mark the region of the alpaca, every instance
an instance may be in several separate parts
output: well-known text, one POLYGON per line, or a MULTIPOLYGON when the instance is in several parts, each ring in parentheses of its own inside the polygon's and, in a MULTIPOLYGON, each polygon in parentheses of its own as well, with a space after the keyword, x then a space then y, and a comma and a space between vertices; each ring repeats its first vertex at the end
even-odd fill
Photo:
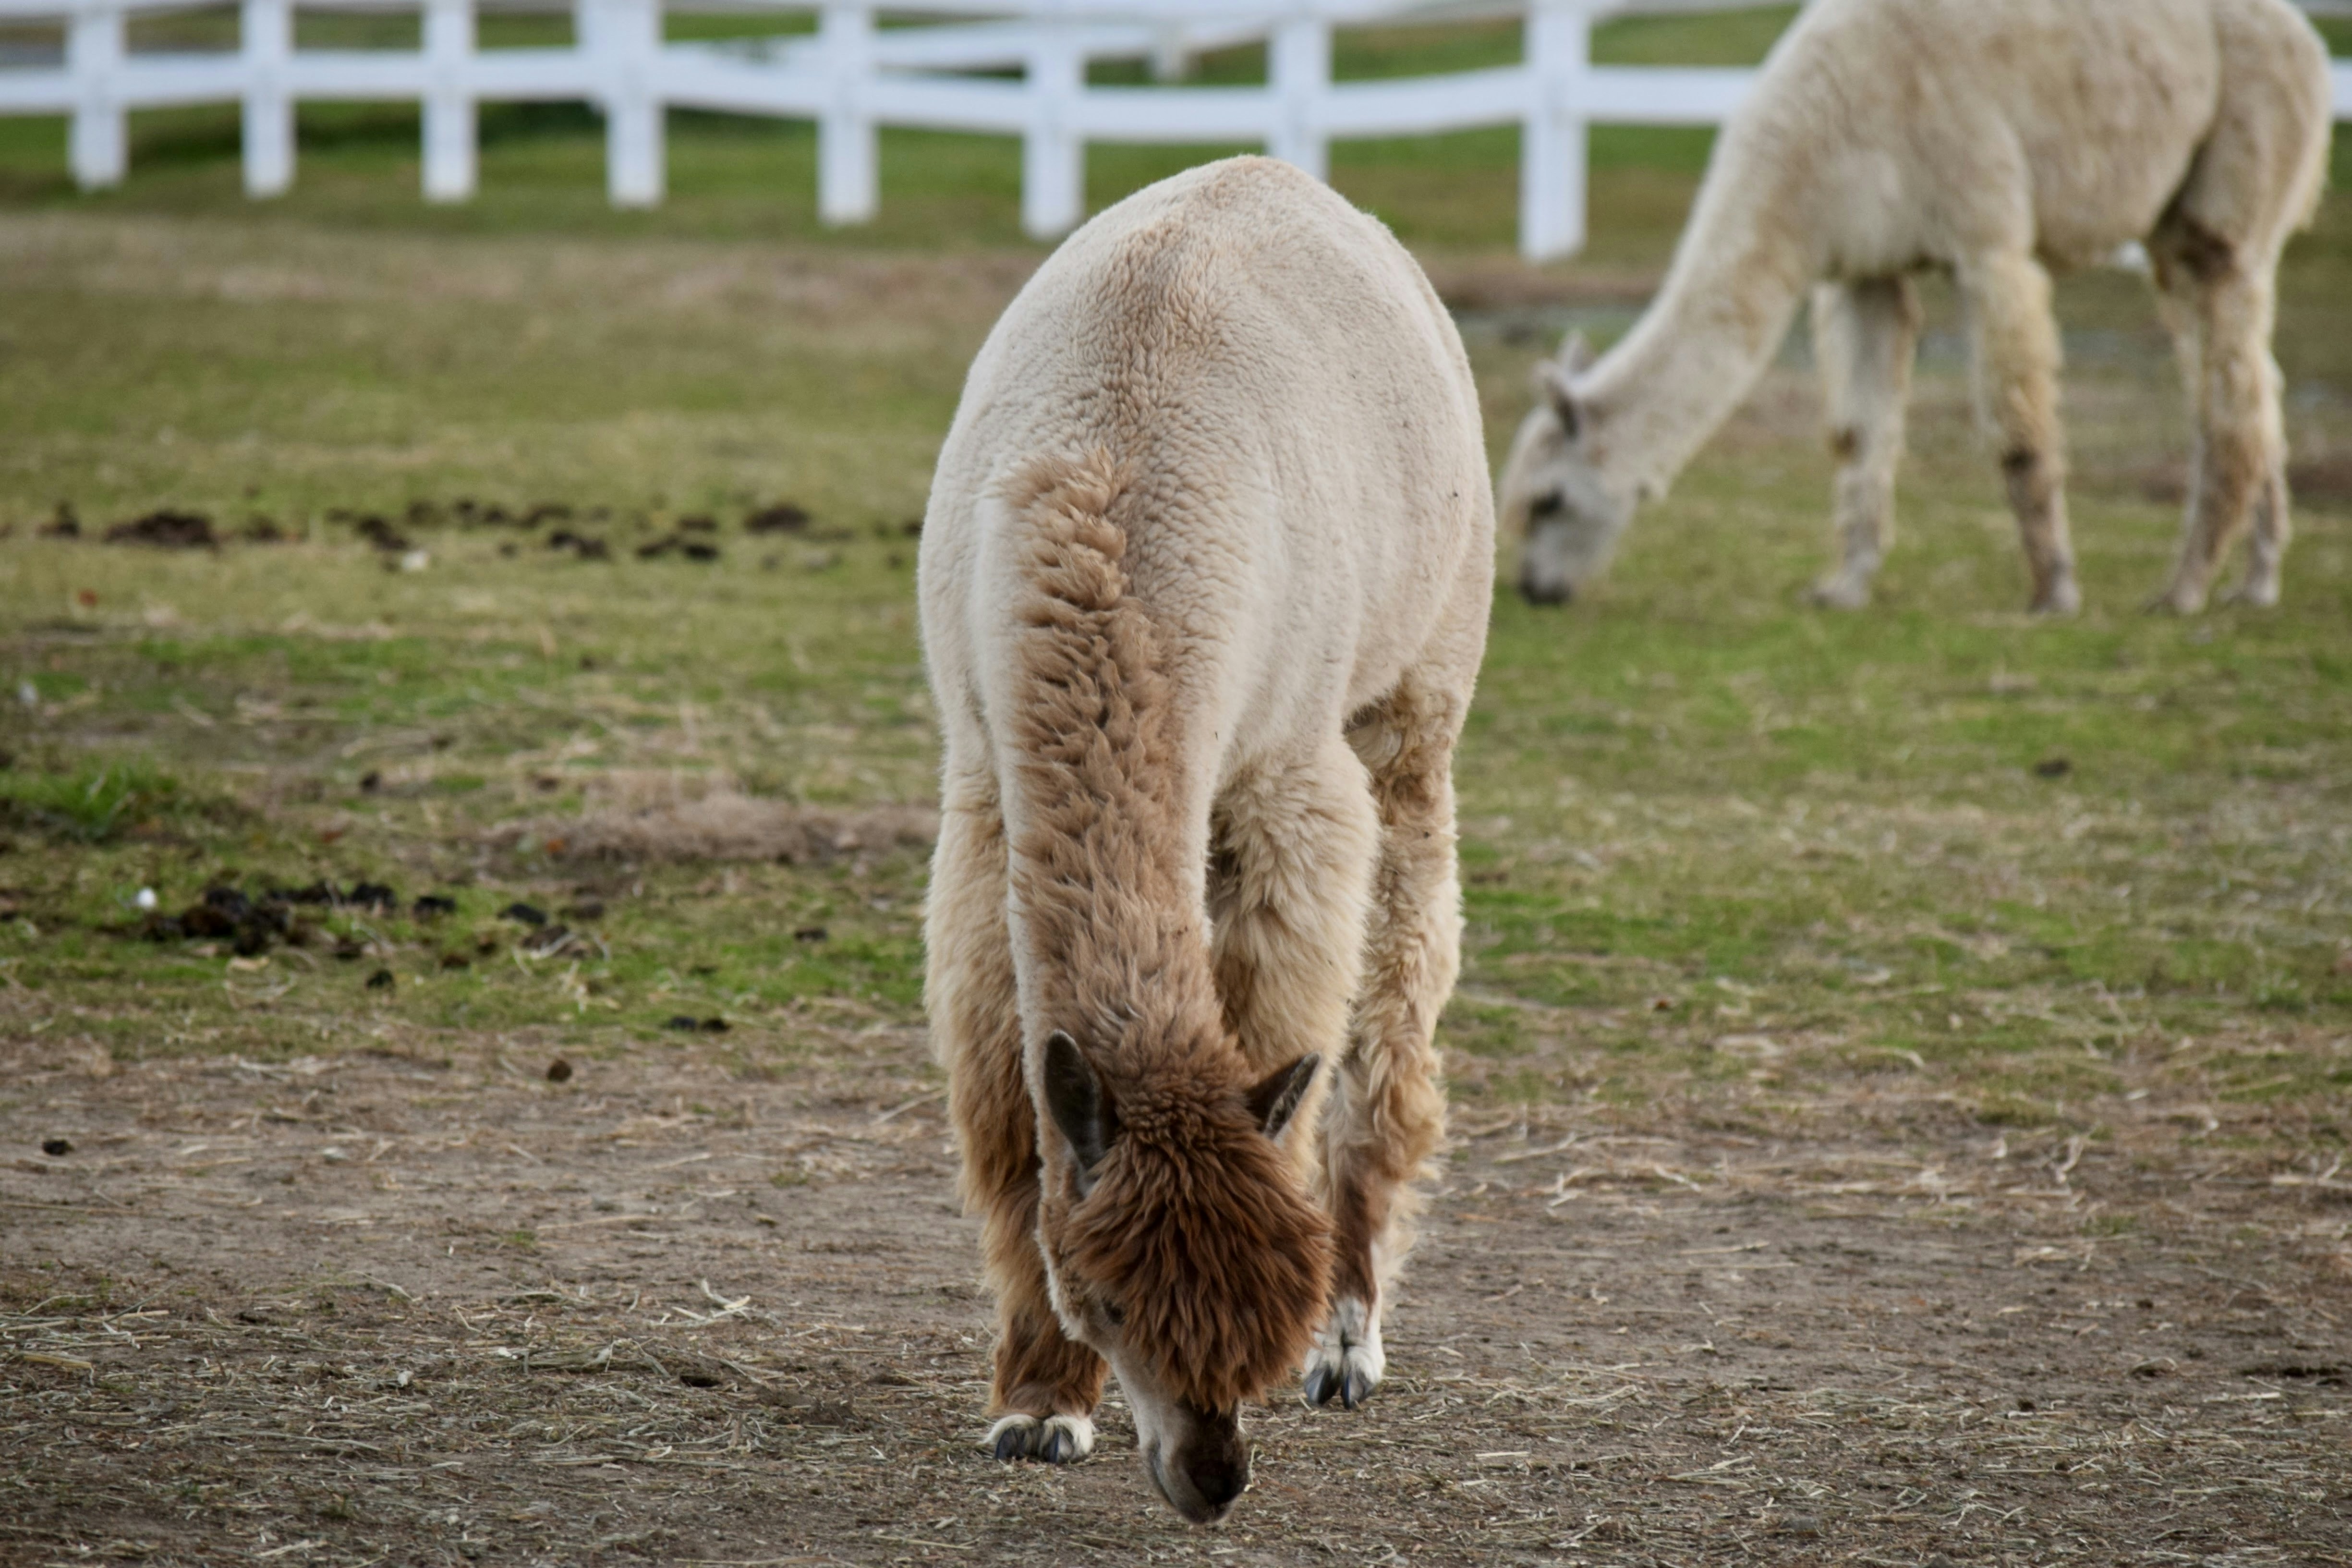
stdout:
POLYGON ((1895 476, 1920 310, 1911 275, 1930 266, 1949 270, 1969 310, 1979 392, 2032 575, 2033 610, 2063 615, 2079 607, 2063 489, 2064 464, 2056 405, 2061 342, 2051 312, 2052 270, 2100 261, 2137 240, 2150 257, 2160 310, 2175 338, 2196 426, 2196 470, 2177 566, 2152 607, 2200 610, 2224 550, 2251 518, 2251 557, 2237 598, 2274 605, 2288 532, 2280 374, 2270 353, 2275 266, 2286 237, 2313 216, 2325 175, 2330 110, 2327 53, 2311 25, 2284 0, 1819 0, 1790 26, 1721 137, 1661 293, 1625 339, 1593 363, 1576 337, 1538 369, 1538 398, 1507 457, 1497 506, 1524 539, 1520 586, 1531 602, 1563 603, 1601 569, 1640 500, 1658 496, 1768 364, 1809 284, 1834 457, 1833 530, 1843 558, 1811 590, 1818 604, 1860 607, 1891 539, 1895 476))
POLYGON ((1459 921, 1450 764, 1482 653, 1491 592, 1493 525, 1477 399, 1458 336, 1418 268, 1385 228, 1287 164, 1249 156, 1202 166, 1132 195, 1075 233, 1013 301, 977 356, 936 472, 918 568, 924 645, 944 737, 942 814, 927 916, 929 1008, 999 1317, 988 1437, 998 1458, 1071 1462, 1088 1455, 1107 1368, 1118 1375, 1150 1479, 1193 1522, 1222 1518, 1249 1479, 1237 1407, 1303 1363, 1309 1403, 1359 1405, 1381 1379, 1381 1306, 1408 1243, 1412 1184, 1444 1133, 1433 1030, 1457 972, 1459 921))

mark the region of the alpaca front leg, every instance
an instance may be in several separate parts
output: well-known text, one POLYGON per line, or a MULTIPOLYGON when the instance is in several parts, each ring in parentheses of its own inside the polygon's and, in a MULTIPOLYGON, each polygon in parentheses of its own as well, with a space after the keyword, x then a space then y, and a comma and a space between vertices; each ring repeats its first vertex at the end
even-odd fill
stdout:
POLYGON ((1330 1314, 1307 1358, 1303 1386, 1309 1404, 1355 1407, 1371 1394, 1386 1373, 1381 1326, 1387 1296, 1412 1242, 1416 1181, 1443 1141, 1444 1104, 1433 1037, 1436 1022, 1456 977, 1461 923, 1450 765, 1468 688, 1467 673, 1431 683, 1412 675, 1349 736, 1370 768, 1381 829, 1354 1026, 1325 1118, 1324 1183, 1334 1226, 1335 1268, 1330 1314))
MULTIPOLYGON (((1215 816, 1210 891, 1216 979, 1226 1018, 1254 1071, 1269 1072, 1312 1051, 1328 1064, 1293 1124, 1303 1133, 1340 1115, 1360 1073, 1351 1053, 1349 1016, 1366 940, 1366 921, 1383 828, 1373 803, 1365 764, 1336 733, 1323 752, 1286 765, 1259 768, 1229 784, 1215 816)), ((1367 1351, 1366 1303, 1374 1299, 1362 1269, 1349 1271, 1350 1233, 1363 1228, 1344 1213, 1334 1213, 1340 1256, 1339 1301, 1305 1365, 1305 1386, 1310 1403, 1325 1404, 1337 1393, 1351 1406, 1380 1380, 1377 1321, 1371 1320, 1367 1351)), ((1327 1194, 1352 1204, 1360 1182, 1329 1183, 1328 1152, 1313 1149, 1302 1137, 1293 1150, 1306 1166, 1323 1159, 1327 1194)))
POLYGON ((2063 435, 2057 410, 2061 355, 2048 272, 2028 254, 2004 252, 1979 258, 1960 269, 1958 281, 1970 307, 1979 395, 2000 445, 2000 468, 2032 580, 2032 610, 2041 614, 2072 614, 2080 605, 2063 491, 2065 470, 2063 435))
POLYGON ((998 1414, 984 1440, 997 1459, 1009 1462, 1028 1458, 1052 1464, 1077 1463, 1091 1455, 1096 1436, 1092 1413, 1099 1402, 1106 1373, 1105 1363, 1095 1352, 1068 1339, 1053 1311, 1033 1239, 1028 1244, 1035 1278, 1007 1289, 1000 1274, 999 1331, 990 1409, 998 1414))
POLYGON ((2284 461, 2274 463, 2255 501, 2245 577, 2224 595, 2226 600, 2259 608, 2275 607, 2281 595, 2284 552, 2292 533, 2288 492, 2284 461))
POLYGON ((1832 527, 1841 559, 1810 590, 1812 603, 1832 608, 1858 608, 1869 603, 1872 582, 1893 539, 1895 474, 1903 448, 1906 404, 1923 313, 1910 279, 1899 277, 1823 285, 1815 290, 1812 305, 1817 359, 1822 373, 1831 446, 1839 464, 1833 489, 1832 527))
MULTIPOLYGON (((1055 1464, 1078 1462, 1090 1455, 1096 1439, 1092 1414, 1099 1403, 1108 1370, 1101 1355, 1067 1337, 1053 1307, 1045 1268, 1036 1242, 1037 1178, 1033 1163, 1019 1171, 997 1168, 1007 1178, 982 1198, 984 1218, 982 1244, 987 1275, 997 1294, 998 1329, 989 1413, 995 1417, 985 1442, 999 1460, 1034 1459, 1055 1464)), ((1003 1087, 1002 1110, 1018 1114, 1026 1135, 1034 1115, 1016 1065, 1010 1083, 1003 1087)), ((976 1170, 968 1157, 967 1178, 992 1173, 976 1170)))
POLYGON ((937 1054, 949 1078, 949 1107, 962 1162, 961 1188, 967 1209, 982 1214, 985 1273, 997 1296, 999 1324, 987 1443, 999 1458, 1071 1462, 1087 1458, 1095 1441, 1091 1415, 1099 1400, 1107 1368, 1094 1351, 1067 1340, 1053 1310, 1035 1237, 1038 1184, 1034 1109, 1024 1075, 1023 1045, 1006 908, 1007 868, 1003 820, 993 781, 984 767, 958 766, 960 748, 952 737, 927 916, 927 999, 937 1054))

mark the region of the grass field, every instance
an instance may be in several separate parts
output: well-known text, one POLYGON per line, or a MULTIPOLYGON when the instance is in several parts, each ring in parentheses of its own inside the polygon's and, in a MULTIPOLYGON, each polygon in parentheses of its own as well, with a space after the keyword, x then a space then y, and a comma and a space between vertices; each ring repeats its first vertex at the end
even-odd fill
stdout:
MULTIPOLYGON (((483 198, 452 210, 416 202, 413 114, 306 111, 299 190, 265 208, 236 198, 233 114, 142 115, 129 184, 95 198, 68 191, 56 124, 0 121, 0 1032, 16 1066, 0 1115, 29 1134, 130 1083, 190 1082, 232 1061, 272 1095, 301 1064, 563 1058, 583 1074, 679 1086, 677 1115, 726 1127, 730 1094, 801 1106, 924 1097, 918 936, 934 751, 911 607, 911 527, 970 353, 1041 252, 1017 240, 1012 144, 893 134, 877 226, 816 231, 805 130, 678 117, 670 205, 649 215, 604 209, 595 121, 553 110, 486 114, 483 198), (162 509, 205 513, 222 543, 187 551, 102 542, 107 528, 162 509), (324 880, 339 900, 289 905, 283 931, 165 917, 324 880), (694 835, 725 811, 765 825, 732 847, 694 835), (747 517, 790 501, 806 521, 751 533, 747 517)), ((1460 776, 1470 938, 1444 1042, 1465 1128, 1592 1130, 1738 1151, 1847 1145, 1937 1170, 1986 1150, 2111 1184, 2032 1233, 2033 1245, 2190 1257, 2319 1312, 2300 1329, 2339 1351, 2352 1253, 2341 1172, 2352 1123, 2352 209, 2339 191, 2288 258, 2280 341, 2302 492, 2283 606, 2173 620, 2139 615, 2171 552, 2185 438, 2164 342, 2137 280, 2102 273, 2064 286, 2084 615, 2036 622, 1992 463, 1972 430, 1949 299, 1937 295, 1901 498, 1903 532, 1871 611, 1823 616, 1797 603, 1824 551, 1829 468, 1801 342, 1635 533, 1603 589, 1566 614, 1502 598, 1460 776)), ((1548 270, 1512 261, 1509 136, 1341 148, 1335 182, 1393 222, 1458 307, 1498 451, 1523 407, 1528 367, 1568 323, 1621 331, 1669 249, 1706 149, 1703 135, 1597 135, 1591 253, 1548 270)), ((173 1290, 140 1242, 79 1243, 21 1228, 0 1245, 10 1301, 143 1300, 173 1290)), ((1780 21, 1615 23, 1602 53, 1622 58, 1752 59, 1780 21)), ((2315 1510, 2308 1527, 2212 1524, 2195 1551, 2284 1550, 2231 1562, 2352 1561, 2341 1515, 2315 1510)), ((1433 48, 1467 63, 1509 57, 1507 29, 1347 39, 1342 71, 1371 75, 1433 48)), ((2342 1451, 2342 1364, 2280 1405, 2299 1459, 2342 1451)), ((40 1497, 47 1551, 98 1543, 96 1503, 61 1482, 40 1497)), ((1183 153, 1129 149, 1090 162, 1097 202, 1182 164, 1183 153)), ((518 1280, 562 1273, 511 1225, 466 1242, 518 1280)), ((2007 1208, 1960 1185, 1936 1199, 1937 1221, 2009 1237, 2007 1208)), ((200 1559, 228 1537, 200 1488, 174 1551, 200 1559)), ((1838 1551, 1911 1541, 1853 1505, 1838 1551)), ((1595 1561, 1641 1560, 1635 1537, 1593 1526, 1595 1561)), ((1680 1189, 1612 1165, 1633 1203, 1680 1189)), ((1668 1173, 1735 1202, 1695 1154, 1668 1173)), ((1485 1144, 1459 1170, 1511 1191, 1485 1144)), ((1202 69, 1239 80, 1263 64, 1237 51, 1202 69)), ((1774 1560, 1828 1561, 1800 1530, 1774 1560)), ((1995 1541, 1984 1560, 2051 1561, 1995 1541)))

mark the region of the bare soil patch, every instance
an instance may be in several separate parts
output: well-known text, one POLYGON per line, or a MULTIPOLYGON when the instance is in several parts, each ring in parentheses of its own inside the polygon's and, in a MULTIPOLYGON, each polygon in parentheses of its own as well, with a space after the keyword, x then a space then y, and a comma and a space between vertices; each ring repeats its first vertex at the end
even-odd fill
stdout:
POLYGON ((127 1065, 32 1039, 11 1050, 0 1140, 0 1562, 863 1563, 1402 1560, 1413 1563, 2329 1563, 2352 1562, 2352 1268, 2342 1240, 2352 1183, 2227 1174, 2228 1160, 2180 1158, 2176 1131, 2198 1112, 2155 1106, 2105 1142, 1987 1128, 1868 1076, 1808 1139, 1678 1106, 1467 1107, 1391 1332, 1392 1380, 1357 1415, 1305 1411, 1287 1389, 1250 1419, 1260 1458, 1254 1491, 1225 1528, 1193 1532, 1150 1498, 1115 1399, 1097 1460, 1072 1470, 1000 1467, 979 1450, 989 1325, 937 1092, 915 1030, 817 1019, 788 1041, 701 1041, 551 1066, 555 1048, 530 1038, 401 1036, 281 1065, 211 1058, 127 1065))

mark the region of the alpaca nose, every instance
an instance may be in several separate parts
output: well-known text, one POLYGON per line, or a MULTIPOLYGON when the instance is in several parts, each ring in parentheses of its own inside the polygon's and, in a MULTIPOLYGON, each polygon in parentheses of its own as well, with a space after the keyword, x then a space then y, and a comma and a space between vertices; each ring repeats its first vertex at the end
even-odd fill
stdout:
POLYGON ((1222 1516, 1242 1494, 1248 1485, 1250 1466, 1246 1449, 1236 1444, 1230 1453, 1223 1451, 1190 1460, 1185 1466, 1185 1474, 1198 1500, 1203 1523, 1222 1516))
POLYGON ((1521 591, 1524 598, 1532 605, 1564 605, 1572 602, 1574 595, 1573 584, 1564 578, 1550 582, 1538 581, 1532 574, 1522 577, 1521 591))
POLYGON ((1234 1413, 1212 1414, 1187 1410, 1192 1424, 1164 1464, 1158 1448, 1146 1449, 1147 1466, 1164 1498, 1190 1522, 1206 1525, 1221 1520, 1247 1488, 1251 1469, 1249 1449, 1239 1430, 1234 1413))

